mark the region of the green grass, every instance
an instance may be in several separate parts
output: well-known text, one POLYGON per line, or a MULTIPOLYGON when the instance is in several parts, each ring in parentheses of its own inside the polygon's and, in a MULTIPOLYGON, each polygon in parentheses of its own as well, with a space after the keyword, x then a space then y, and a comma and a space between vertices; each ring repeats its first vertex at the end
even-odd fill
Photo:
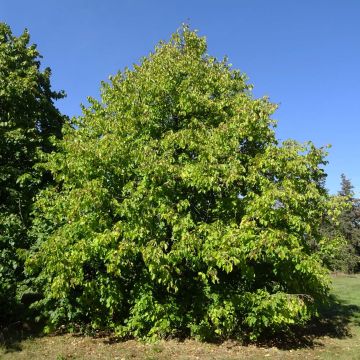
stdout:
POLYGON ((337 337, 335 337, 326 342, 326 346, 324 346, 322 358, 331 360, 332 359, 343 360, 360 359, 360 275, 338 275, 333 277, 333 293, 336 301, 330 310, 330 313, 336 321, 344 327, 345 332, 337 337))
MULTIPOLYGON (((333 279, 332 288, 333 288, 332 293, 337 296, 343 303, 351 305, 351 304, 360 307, 360 275, 338 275, 331 278, 333 279)), ((358 318, 359 313, 356 314, 358 315, 354 314, 358 318)))
POLYGON ((333 298, 330 307, 323 310, 321 318, 311 324, 305 329, 299 329, 293 334, 284 334, 275 339, 244 346, 235 341, 229 341, 219 344, 200 343, 192 340, 181 342, 173 340, 164 341, 154 344, 146 344, 132 340, 120 342, 114 341, 110 338, 95 338, 83 336, 67 335, 36 337, 30 338, 26 332, 21 335, 28 338, 18 342, 14 340, 8 342, 8 346, 0 349, 0 358, 5 360, 34 359, 52 359, 57 360, 74 359, 109 359, 126 360, 131 359, 156 360, 185 359, 189 360, 208 359, 226 360, 241 359, 289 359, 360 360, 360 275, 353 276, 339 275, 333 277, 333 298))

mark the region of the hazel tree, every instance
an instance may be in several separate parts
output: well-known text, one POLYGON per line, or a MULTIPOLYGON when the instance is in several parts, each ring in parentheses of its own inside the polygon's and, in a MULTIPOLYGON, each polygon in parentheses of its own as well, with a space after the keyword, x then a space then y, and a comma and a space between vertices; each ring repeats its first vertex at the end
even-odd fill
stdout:
POLYGON ((323 244, 319 230, 323 213, 336 215, 338 211, 331 203, 323 186, 325 175, 323 170, 325 151, 311 143, 299 144, 290 140, 279 144, 275 136, 276 122, 271 118, 277 107, 266 98, 254 99, 244 74, 232 68, 226 59, 221 61, 208 55, 205 39, 186 27, 171 36, 170 42, 160 42, 155 51, 131 69, 126 69, 102 84, 100 101, 90 99, 91 104, 76 121, 76 126, 65 126, 63 139, 58 143, 60 151, 50 155, 44 167, 50 171, 58 183, 42 192, 37 201, 35 231, 38 241, 27 261, 27 268, 44 297, 37 304, 49 320, 49 326, 81 324, 97 329, 109 328, 121 335, 156 338, 182 334, 207 339, 216 337, 243 336, 257 337, 265 330, 280 330, 292 324, 302 324, 317 312, 317 304, 327 298, 328 278, 317 252, 311 252, 310 240, 323 244))

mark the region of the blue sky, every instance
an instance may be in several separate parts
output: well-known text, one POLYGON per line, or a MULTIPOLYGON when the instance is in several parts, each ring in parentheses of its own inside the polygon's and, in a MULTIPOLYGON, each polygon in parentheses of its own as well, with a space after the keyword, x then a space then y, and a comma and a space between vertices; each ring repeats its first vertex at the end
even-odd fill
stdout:
POLYGON ((246 73, 254 87, 255 97, 266 95, 280 106, 274 117, 278 121, 277 136, 281 139, 291 138, 301 141, 312 140, 317 146, 332 144, 326 170, 328 174, 327 186, 333 194, 338 190, 342 171, 350 178, 358 195, 360 190, 360 174, 358 163, 360 156, 359 135, 360 131, 360 0, 354 0, 217 0, 147 0, 102 0, 54 0, 8 1, 2 0, 0 10, 0 20, 9 24, 17 36, 27 27, 34 42, 43 56, 42 65, 52 67, 52 88, 65 90, 69 97, 57 103, 62 112, 71 116, 80 114, 80 103, 86 104, 87 96, 99 97, 100 82, 125 67, 131 65, 150 52, 159 40, 166 40, 183 22, 187 22, 201 34, 207 36, 209 53, 220 58, 227 55, 234 67, 246 73))

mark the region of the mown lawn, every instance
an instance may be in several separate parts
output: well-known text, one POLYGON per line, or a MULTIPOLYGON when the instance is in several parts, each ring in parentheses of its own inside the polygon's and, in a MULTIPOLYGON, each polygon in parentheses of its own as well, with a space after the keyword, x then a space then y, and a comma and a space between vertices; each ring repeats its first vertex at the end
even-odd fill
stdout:
POLYGON ((334 359, 341 360, 360 359, 360 275, 352 276, 338 275, 333 277, 333 290, 334 300, 330 308, 324 309, 322 319, 311 324, 307 329, 298 331, 295 335, 279 336, 279 338, 245 346, 233 341, 229 341, 219 344, 210 344, 189 340, 182 342, 173 340, 160 342, 155 344, 146 344, 132 340, 121 342, 114 341, 110 338, 99 338, 71 335, 60 335, 28 338, 18 342, 14 339, 0 349, 0 358, 5 360, 12 359, 52 359, 56 360, 73 359, 116 359, 120 360, 135 359, 153 360, 178 359, 216 359, 220 360, 241 359, 334 359))

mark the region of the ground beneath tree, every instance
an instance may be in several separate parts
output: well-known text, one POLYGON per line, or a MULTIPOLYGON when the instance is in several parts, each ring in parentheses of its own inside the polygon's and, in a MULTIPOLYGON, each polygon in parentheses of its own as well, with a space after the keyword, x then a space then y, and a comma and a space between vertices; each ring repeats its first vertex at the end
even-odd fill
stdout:
POLYGON ((360 275, 354 276, 339 275, 333 277, 333 287, 334 301, 331 307, 324 312, 321 320, 312 324, 306 329, 297 331, 294 335, 284 334, 275 339, 268 339, 255 345, 252 344, 245 346, 235 341, 229 341, 218 344, 201 343, 193 340, 179 341, 172 340, 159 342, 155 344, 146 344, 132 340, 118 342, 109 337, 102 337, 98 338, 74 335, 59 335, 29 338, 18 342, 14 339, 8 339, 6 344, 0 351, 0 358, 6 360, 15 359, 53 359, 57 360, 74 359, 109 359, 126 360, 133 359, 156 360, 185 359, 189 360, 202 359, 216 359, 220 360, 241 359, 262 359, 266 358, 275 359, 360 359, 360 275))

